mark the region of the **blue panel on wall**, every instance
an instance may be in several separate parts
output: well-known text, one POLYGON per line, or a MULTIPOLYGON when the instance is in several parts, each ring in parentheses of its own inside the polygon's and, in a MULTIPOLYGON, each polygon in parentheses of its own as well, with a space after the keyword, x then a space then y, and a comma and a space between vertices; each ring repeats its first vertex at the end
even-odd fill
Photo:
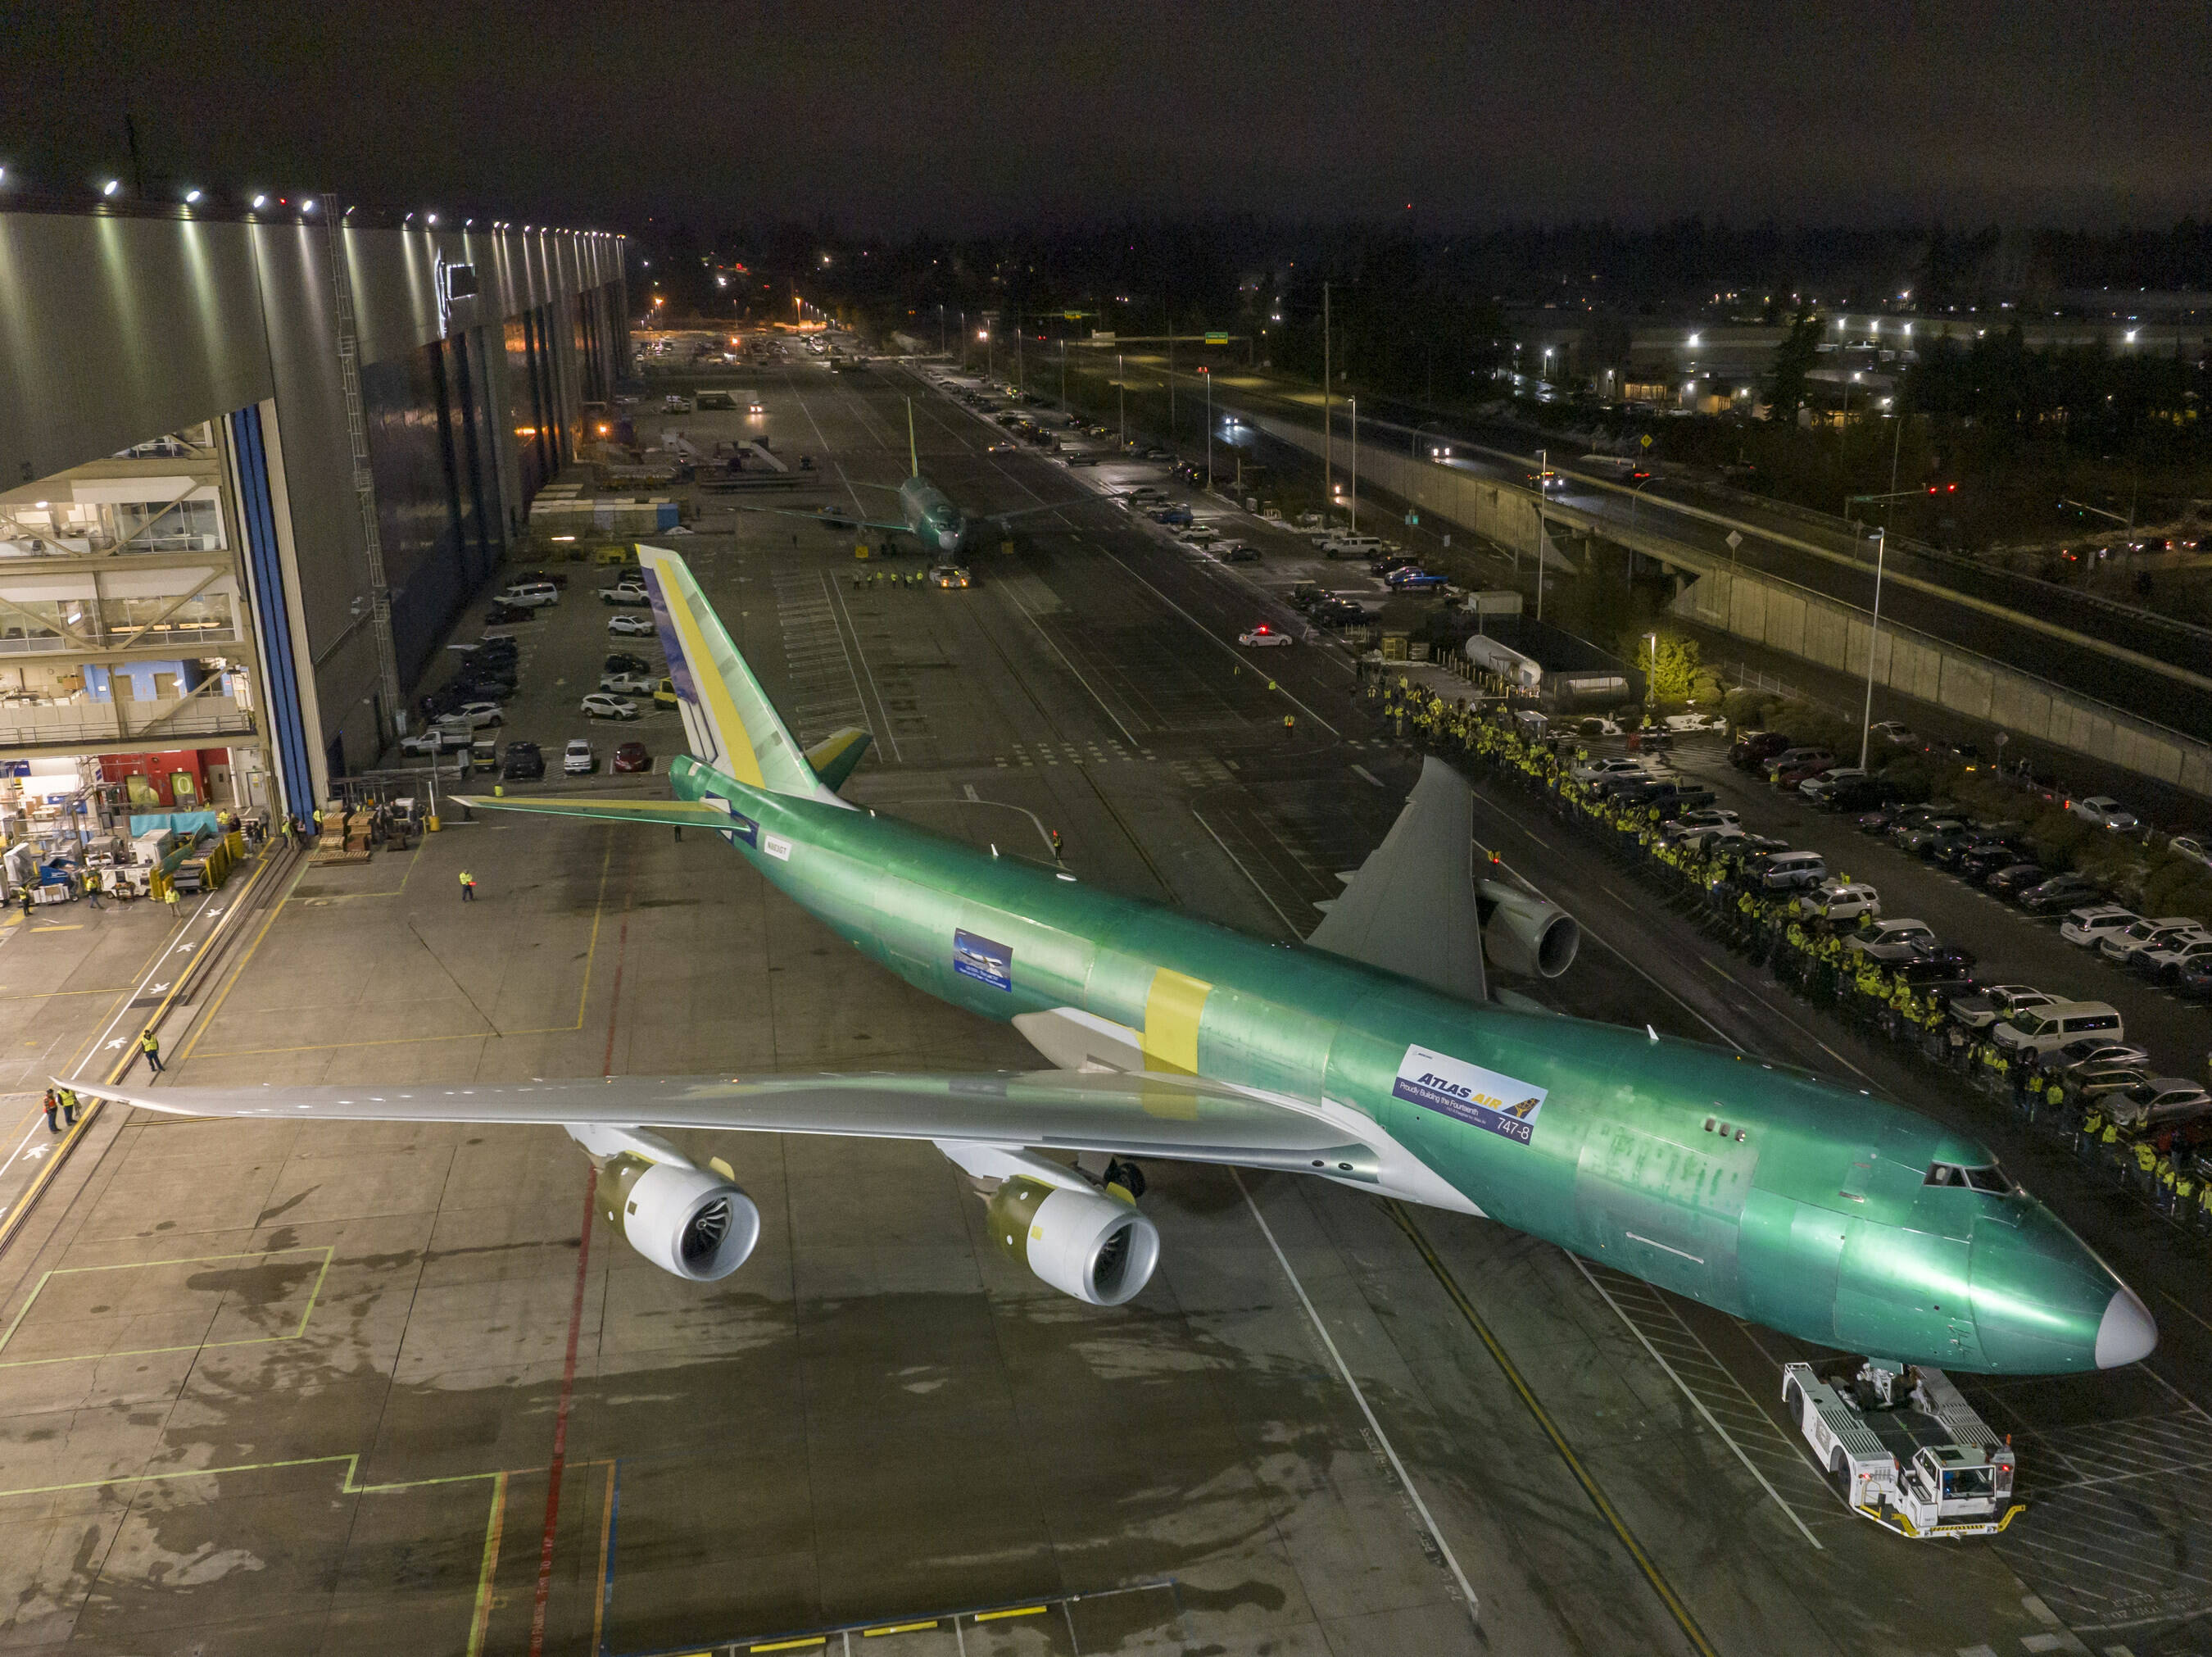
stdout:
POLYGON ((249 406, 228 417, 240 484, 240 509, 253 593, 256 636, 263 667, 264 688, 269 698, 269 735, 283 809, 301 814, 313 809, 314 793, 299 686, 299 664, 295 663, 259 411, 249 406))

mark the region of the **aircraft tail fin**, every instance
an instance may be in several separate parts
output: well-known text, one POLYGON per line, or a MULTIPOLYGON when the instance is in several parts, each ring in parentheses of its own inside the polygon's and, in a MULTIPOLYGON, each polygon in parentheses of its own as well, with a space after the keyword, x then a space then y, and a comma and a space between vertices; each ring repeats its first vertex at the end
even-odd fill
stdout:
POLYGON ((681 556, 664 549, 640 545, 638 552, 657 629, 666 656, 690 752, 707 765, 740 782, 781 794, 833 800, 733 643, 681 556))
POLYGON ((906 399, 909 440, 910 476, 916 478, 920 477, 918 460, 918 446, 915 436, 912 399, 908 396, 906 399))

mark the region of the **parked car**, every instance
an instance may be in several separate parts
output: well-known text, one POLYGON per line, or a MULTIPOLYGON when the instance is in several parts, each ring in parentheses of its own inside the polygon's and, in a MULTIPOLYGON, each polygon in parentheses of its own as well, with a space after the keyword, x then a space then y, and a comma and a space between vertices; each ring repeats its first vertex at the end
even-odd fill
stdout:
POLYGON ((2060 927, 2060 935, 2067 941, 2084 947, 2096 946, 2106 935, 2118 934, 2137 923, 2142 918, 2121 905, 2102 903, 2075 908, 2067 914, 2060 927))
POLYGON ((439 724, 403 737, 399 744, 401 753, 411 757, 434 757, 471 747, 473 740, 470 730, 465 727, 457 728, 439 724))
POLYGON ((630 672, 602 673, 598 687, 600 691, 618 695, 651 695, 657 683, 658 675, 630 672))
POLYGON ((1787 850, 1755 856, 1745 864, 1746 876, 1754 884, 1767 891, 1797 891, 1817 886, 1828 877, 1824 857, 1818 851, 1787 850))
POLYGON ((1295 642, 1292 637, 1265 622, 1256 624, 1239 635, 1237 643, 1246 648, 1270 648, 1292 645, 1295 642))
POLYGON ((512 587, 525 584, 549 583, 564 590, 568 582, 568 573, 560 570, 539 569, 520 572, 507 583, 512 587))
POLYGON ((2099 895, 2100 888, 2094 880, 2076 872, 2068 872, 2020 892, 2019 905, 2027 913, 2051 914, 2069 909, 2099 895))
POLYGON ((2142 826, 2138 818, 2111 796, 2096 795, 2069 802, 2066 808, 2084 821, 2119 832, 2132 832, 2142 826))
POLYGON ((1986 877, 2000 870, 2014 866, 2019 855, 2016 849, 2001 843, 1975 842, 1958 849, 1949 865, 1960 878, 1976 885, 1983 884, 1986 877))
POLYGON ((1887 963, 1896 963, 1914 958, 1938 947, 1935 933, 1925 923, 1912 918, 1877 921, 1846 940, 1846 947, 1887 963))
POLYGON ((1764 768, 1765 777, 1771 785, 1780 788, 1794 788, 1800 783, 1834 765, 1838 758, 1832 752, 1817 747, 1797 746, 1786 749, 1769 758, 1764 768))
POLYGON ((1787 735, 1779 732, 1757 730, 1740 734, 1731 746, 1729 757, 1730 763, 1740 769, 1750 771, 1761 771, 1768 759, 1789 749, 1792 746, 1787 735))
POLYGON ((2138 921, 2121 929, 2106 931, 2096 940, 2099 951, 2106 959, 2123 965, 2131 964, 2131 958, 2137 950, 2153 950, 2188 939, 2205 935, 2202 925, 2191 917, 2167 917, 2138 921))
POLYGON ((499 627, 536 619, 535 608, 514 605, 502 600, 495 600, 483 617, 483 623, 486 627, 499 627))
POLYGON ((538 745, 532 742, 518 740, 507 743, 501 774, 501 779, 507 781, 542 779, 545 774, 544 761, 538 745))
POLYGON ((647 616, 627 613, 619 613, 608 618, 607 631, 611 636, 621 637, 642 637, 653 636, 656 631, 654 622, 647 616))
POLYGON ((2212 849, 2208 849, 2205 843, 2193 837, 2176 836, 2166 841, 2166 850, 2173 855, 2196 863, 2209 869, 2212 869, 2212 849))
POLYGON ((599 595, 603 604, 609 606, 643 606, 650 603, 650 598, 643 582, 623 581, 599 589, 599 595))
POLYGON ((2044 1057, 2044 1069, 2062 1077, 2094 1069, 2124 1065, 2147 1066, 2150 1062, 2148 1050, 2139 1045, 2099 1033, 2071 1040, 2044 1057))
POLYGON ((2054 878, 2053 871, 2032 861, 2014 860, 1986 874, 1982 880, 1983 887, 1993 895, 2008 899, 2017 898, 2021 893, 2054 878))
POLYGON ((1099 464, 1099 457, 1095 452, 1079 451, 1068 453, 1065 457, 1065 463, 1071 467, 1091 467, 1099 464))
POLYGON ((2027 1010, 2015 1017, 2000 1021, 1991 1028, 1991 1040, 2017 1054, 2048 1054, 2086 1036, 2115 1042, 2124 1039, 2124 1023, 2118 1010, 2101 1002, 2063 1001, 2027 1010))
POLYGON ((1622 777, 1643 777, 1649 769, 1639 760, 1620 757, 1587 759, 1577 762, 1571 767, 1571 777, 1577 782, 1589 787, 1607 778, 1622 777))
POLYGON ((636 720, 641 715, 635 703, 626 698, 605 693, 592 693, 583 698, 580 705, 581 711, 588 717, 611 719, 625 722, 636 720))
POLYGON ((2191 1001, 2212 1001, 2212 959, 2191 959, 2180 969, 2173 987, 2179 995, 2191 1001))
POLYGON ((2212 1094, 2193 1081, 2180 1077, 2154 1076, 2144 1081, 2106 1094, 2103 1106, 2114 1122, 2123 1129, 2154 1130, 2212 1114, 2212 1094))
POLYGON ((1182 529, 1181 539, 1187 543, 1205 545, 1220 539, 1220 532, 1216 526, 1205 523, 1193 523, 1182 529))
POLYGON ((1801 779, 1796 785, 1801 795, 1817 804, 1822 803, 1838 789, 1856 785, 1869 781, 1868 773, 1856 766, 1834 766, 1801 779))
POLYGON ((533 609, 556 606, 559 600, 559 589, 550 582, 533 581, 512 583, 500 594, 499 602, 515 608, 533 609))
POLYGON ((2076 1071, 2069 1080, 2077 1097, 2085 1103, 2100 1100, 2109 1095, 2121 1093, 2151 1081, 2150 1072, 2136 1064, 2115 1064, 2099 1067, 2086 1067, 2076 1071))
POLYGON ((645 743, 631 740, 619 744, 613 752, 611 770, 616 773, 636 773, 649 772, 652 768, 652 757, 645 743))
POLYGON ((1429 572, 1417 567, 1407 567, 1394 570, 1384 578, 1386 587, 1395 592, 1439 590, 1448 584, 1446 577, 1429 572))
POLYGON ((1740 816, 1733 810, 1713 807, 1685 812, 1673 820, 1663 825, 1662 830, 1662 838, 1682 838, 1708 829, 1740 826, 1740 816))
POLYGON ((2212 936, 2199 930, 2145 947, 2138 947, 2124 961, 2130 970, 2158 982, 2173 982, 2192 961, 2212 959, 2212 936))
POLYGON ((1875 722, 1868 728, 1874 738, 1896 747, 1917 746, 1919 740, 1912 731, 1899 722, 1893 720, 1875 722))
POLYGON ((597 760, 592 744, 587 739, 577 738, 568 740, 563 752, 563 773, 568 776, 587 775, 596 771, 597 760))
POLYGON ((1259 549, 1240 540, 1231 539, 1219 542, 1215 548, 1215 555, 1221 562, 1228 564, 1257 563, 1262 559, 1259 549))
POLYGON ((1892 970, 1914 994, 1936 994, 1947 999, 1970 994, 1976 985, 1972 972, 1973 959, 1965 951, 1946 950, 1898 964, 1892 970))
POLYGON ((1825 917, 1834 923, 1856 921, 1864 917, 1879 919, 1881 910, 1878 892, 1870 885, 1830 877, 1803 893, 1797 899, 1798 912, 1809 918, 1825 917))
POLYGON ((1983 986, 1972 996, 1952 1000, 1949 1008, 1952 1016, 1969 1029, 1985 1030, 1999 1020, 2055 1002, 2058 998, 2024 984, 1983 986))
POLYGON ((607 673, 647 673, 652 671, 652 663, 645 658, 629 652, 611 652, 603 659, 602 672, 607 673))

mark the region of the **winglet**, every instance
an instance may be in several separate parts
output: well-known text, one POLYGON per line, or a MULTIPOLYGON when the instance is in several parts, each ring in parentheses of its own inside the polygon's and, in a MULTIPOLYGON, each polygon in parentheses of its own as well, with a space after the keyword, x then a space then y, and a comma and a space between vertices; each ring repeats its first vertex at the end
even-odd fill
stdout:
POLYGON ((637 548, 655 623, 666 657, 690 751, 708 765, 739 782, 781 794, 833 800, 836 797, 823 785, 679 554, 641 544, 637 548))
POLYGON ((910 466, 910 475, 916 478, 920 477, 918 460, 918 448, 915 436, 912 398, 908 396, 906 400, 909 441, 910 466))

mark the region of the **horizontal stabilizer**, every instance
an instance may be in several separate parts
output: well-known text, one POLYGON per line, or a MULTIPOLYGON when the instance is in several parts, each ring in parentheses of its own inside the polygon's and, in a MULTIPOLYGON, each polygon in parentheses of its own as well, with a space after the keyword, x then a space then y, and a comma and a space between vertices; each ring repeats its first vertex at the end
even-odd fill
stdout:
POLYGON ((1366 965, 1411 977, 1451 996, 1478 1002, 1486 996, 1481 924, 1473 880, 1473 800, 1468 783, 1441 759, 1429 756, 1413 791, 1383 841, 1334 900, 1308 941, 1311 946, 1366 965))
POLYGON ((561 796, 453 795, 453 801, 473 809, 486 809, 636 824, 727 829, 731 824, 727 812, 703 802, 568 794, 561 796))

